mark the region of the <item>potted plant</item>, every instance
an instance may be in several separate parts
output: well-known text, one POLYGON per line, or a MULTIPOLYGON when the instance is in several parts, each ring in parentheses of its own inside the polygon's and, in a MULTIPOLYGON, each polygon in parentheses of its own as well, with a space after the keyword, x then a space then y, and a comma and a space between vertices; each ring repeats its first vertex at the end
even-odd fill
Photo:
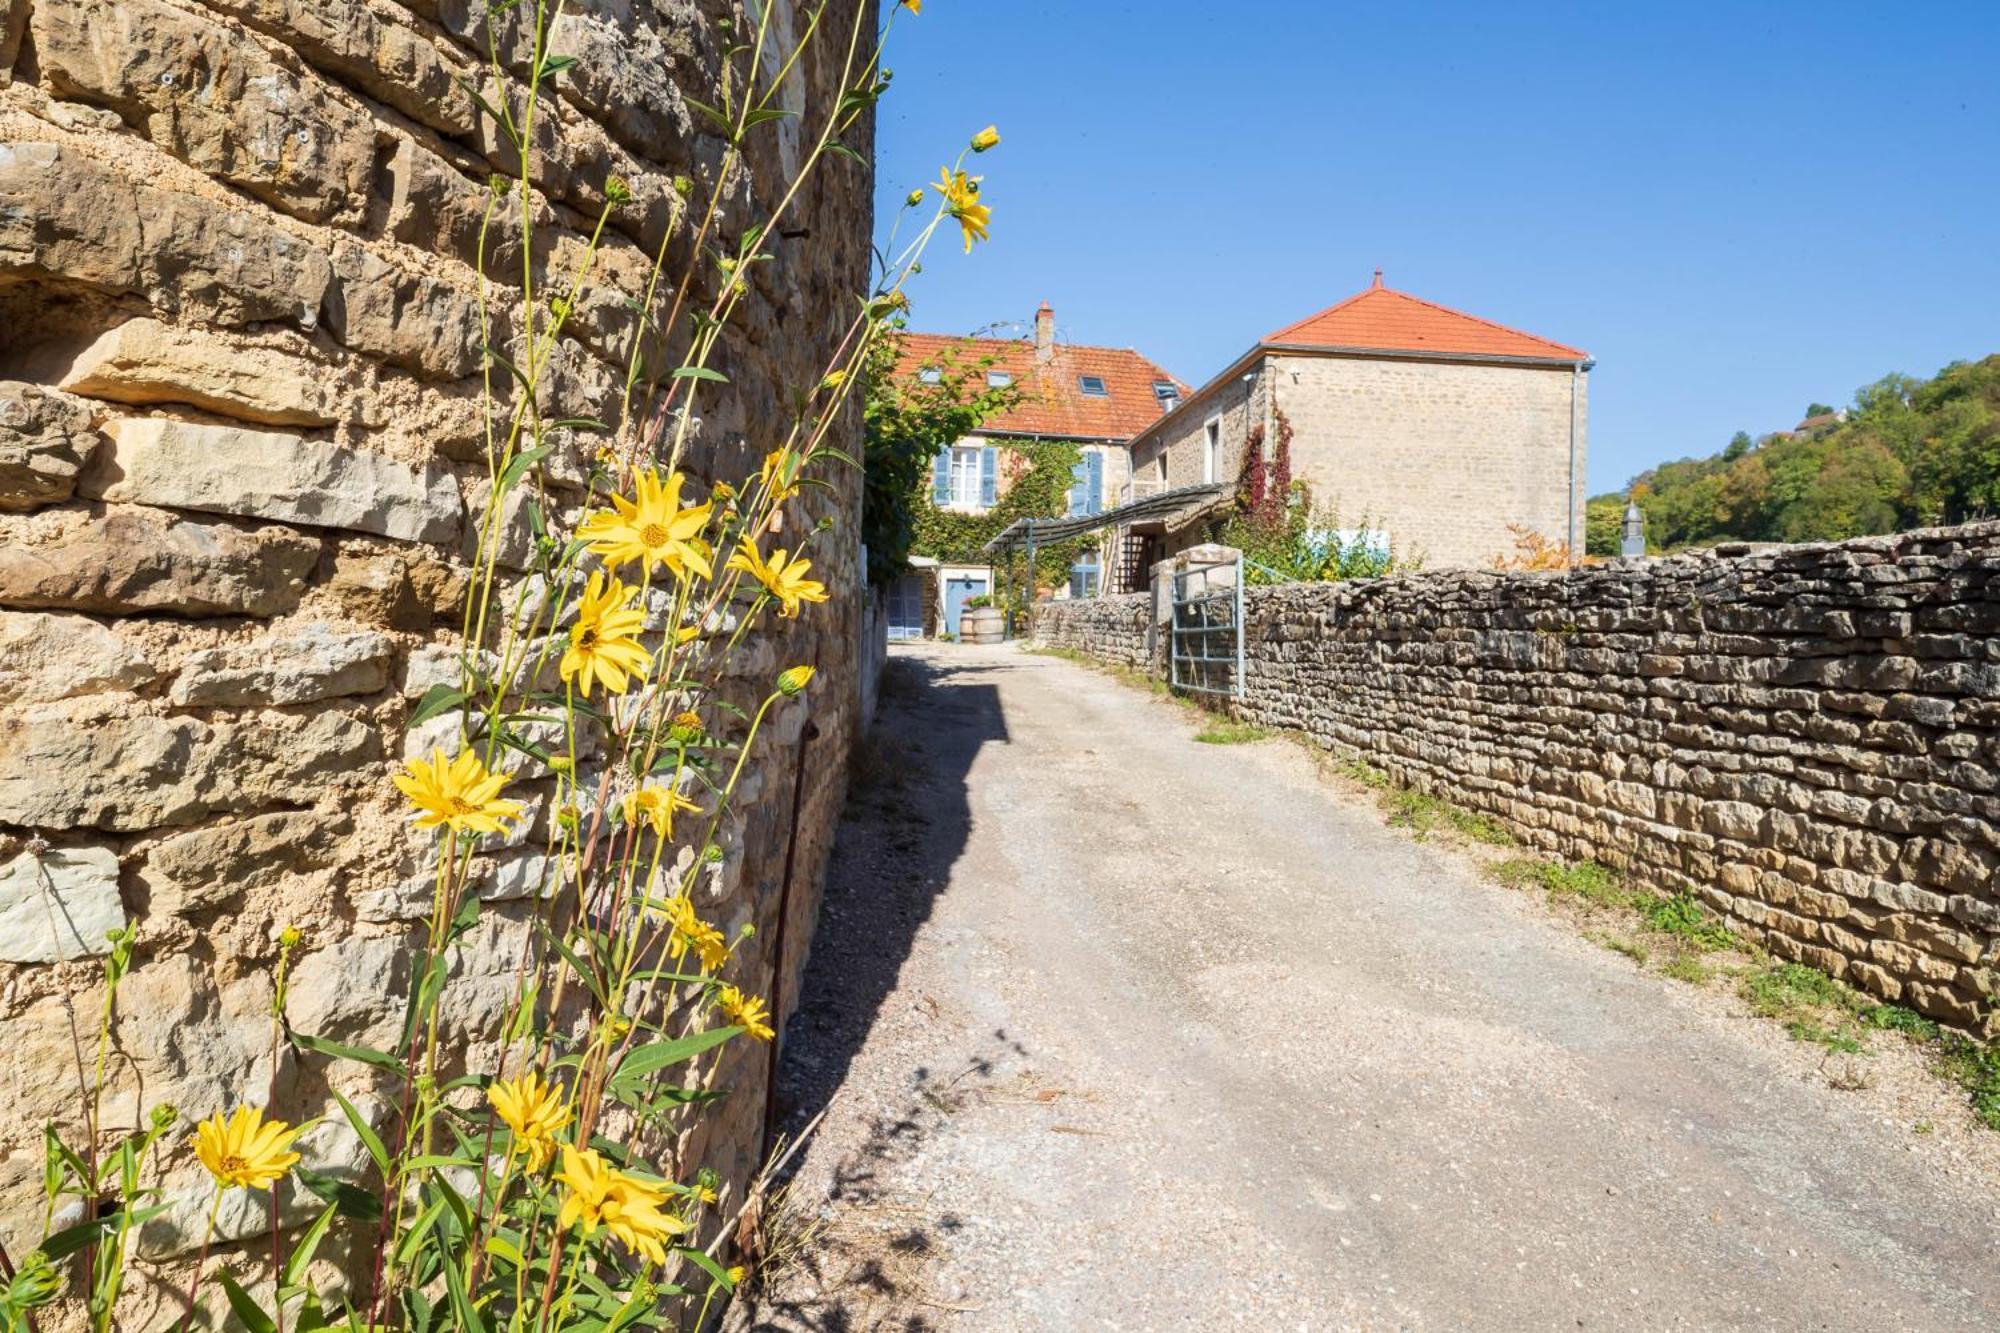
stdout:
POLYGON ((968 643, 998 643, 1004 639, 1005 619, 991 595, 979 595, 967 599, 962 609, 958 630, 960 641, 968 643))

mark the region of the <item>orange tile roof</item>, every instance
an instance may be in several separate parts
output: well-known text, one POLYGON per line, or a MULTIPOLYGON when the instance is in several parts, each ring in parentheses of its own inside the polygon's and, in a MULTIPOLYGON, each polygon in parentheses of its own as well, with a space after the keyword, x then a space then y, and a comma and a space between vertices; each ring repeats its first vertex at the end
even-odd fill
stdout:
POLYGON ((1263 343, 1361 350, 1540 359, 1572 362, 1587 359, 1587 352, 1453 310, 1384 286, 1378 269, 1373 286, 1344 301, 1266 336, 1263 343))
POLYGON ((904 332, 896 372, 899 378, 914 378, 922 369, 945 362, 961 367, 973 367, 990 358, 990 369, 1012 372, 1024 395, 1016 406, 984 423, 983 430, 1015 434, 1084 439, 1129 440, 1162 417, 1165 407, 1154 390, 1155 382, 1172 382, 1183 399, 1189 387, 1135 350, 1056 343, 1049 362, 1037 363, 1032 338, 996 339, 904 332), (1109 396, 1085 395, 1078 380, 1086 375, 1102 378, 1109 396))

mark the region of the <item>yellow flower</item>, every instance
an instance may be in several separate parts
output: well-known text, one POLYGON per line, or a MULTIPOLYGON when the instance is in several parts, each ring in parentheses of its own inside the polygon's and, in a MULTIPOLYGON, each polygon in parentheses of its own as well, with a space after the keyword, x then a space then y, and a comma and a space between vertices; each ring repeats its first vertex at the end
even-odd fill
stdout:
POLYGON ((656 836, 662 839, 670 839, 673 835, 673 815, 680 811, 698 812, 701 807, 670 786, 655 784, 642 787, 626 796, 623 805, 624 818, 628 824, 635 825, 642 820, 651 826, 656 836))
POLYGON ((740 1285, 748 1275, 747 1266, 737 1265, 726 1269, 726 1275, 732 1285, 740 1285))
POLYGON ((822 388, 829 390, 834 390, 844 383, 847 376, 846 369, 837 369, 828 373, 822 380, 822 388))
POLYGON ((931 185, 945 197, 947 214, 961 223, 965 252, 970 253, 975 240, 987 240, 992 208, 980 202, 980 177, 970 177, 962 170, 942 168, 939 180, 931 185))
POLYGON ((226 1123, 219 1111, 198 1125, 193 1143, 199 1161, 222 1188, 239 1187, 268 1190, 299 1161, 299 1154, 290 1150, 293 1141, 303 1131, 276 1119, 266 1121, 260 1108, 246 1105, 237 1107, 226 1123))
POLYGON ((899 0, 900 4, 907 9, 913 14, 920 14, 921 10, 921 0, 899 0))
POLYGON ((558 1087, 531 1073, 517 1079, 492 1083, 487 1092, 488 1101, 513 1134, 512 1153, 526 1157, 528 1171, 539 1171, 546 1165, 556 1146, 556 1134, 569 1123, 570 1115, 558 1087))
POLYGON ((612 1168, 597 1150, 561 1146, 562 1166, 556 1179, 567 1188, 559 1215, 559 1225, 565 1229, 580 1224, 586 1238, 602 1226, 629 1249, 658 1265, 666 1261, 665 1242, 689 1229, 686 1222, 659 1209, 667 1194, 663 1188, 612 1168))
POLYGON ((697 953, 705 970, 711 972, 719 970, 728 960, 729 953, 724 936, 718 929, 700 919, 689 899, 683 895, 673 899, 670 904, 673 921, 673 933, 669 943, 670 958, 678 962, 691 948, 697 953))
POLYGON ((687 710, 674 715, 670 722, 668 733, 670 740, 680 745, 693 745, 700 742, 704 735, 704 725, 698 712, 687 710))
POLYGON ((770 1016, 762 997, 747 996, 736 987, 725 985, 718 992, 717 1003, 732 1024, 743 1027, 750 1036, 760 1040, 771 1040, 775 1035, 770 1023, 770 1016))
POLYGON ((925 197, 923 190, 919 188, 911 191, 906 199, 906 206, 914 208, 921 204, 925 197))
POLYGON ((773 550, 768 560, 761 559, 752 538, 742 539, 739 551, 728 562, 726 568, 738 569, 756 578, 771 595, 780 600, 784 617, 797 617, 802 602, 825 602, 829 597, 822 583, 805 578, 805 572, 811 568, 811 560, 789 560, 783 548, 773 550))
POLYGON ((816 668, 810 665, 800 665, 788 669, 780 674, 776 682, 778 691, 788 697, 792 697, 802 692, 809 684, 816 674, 816 668))
POLYGON ((498 791, 515 776, 511 773, 490 773, 475 751, 466 750, 448 761, 441 749, 435 749, 430 760, 409 760, 405 773, 393 776, 394 783, 423 813, 416 822, 419 828, 449 827, 453 832, 496 833, 503 831, 502 821, 520 817, 522 803, 498 798, 498 791))
POLYGON ((629 605, 640 590, 631 588, 599 571, 591 575, 580 603, 577 622, 571 631, 570 646, 559 663, 560 677, 566 681, 580 674, 582 694, 587 700, 594 682, 601 682, 610 693, 621 694, 629 687, 628 675, 643 677, 650 663, 650 654, 637 637, 644 627, 645 613, 629 605))
POLYGON ((973 136, 970 142, 971 150, 976 153, 984 152, 998 145, 1002 141, 996 126, 990 124, 973 136))
POLYGON ((736 491, 733 486, 725 482, 717 482, 711 489, 711 500, 726 502, 735 497, 736 491))
POLYGON ((775 501, 782 501, 796 495, 800 488, 797 482, 797 466, 794 456, 789 449, 781 448, 767 454, 760 468, 758 476, 768 495, 775 501))
POLYGON ((578 534, 589 543, 590 551, 604 559, 614 571, 627 562, 640 561, 649 573, 663 566, 675 575, 684 576, 689 569, 704 577, 712 576, 706 545, 698 537, 709 521, 712 505, 680 506, 683 475, 678 472, 663 480, 653 468, 638 473, 633 499, 613 495, 613 512, 599 511, 586 518, 578 534))

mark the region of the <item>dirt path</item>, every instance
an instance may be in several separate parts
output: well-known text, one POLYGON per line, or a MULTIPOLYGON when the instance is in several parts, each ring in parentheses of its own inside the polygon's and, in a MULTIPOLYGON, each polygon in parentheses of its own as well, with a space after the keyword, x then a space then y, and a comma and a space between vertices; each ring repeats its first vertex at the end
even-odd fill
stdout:
POLYGON ((1959 1135, 1918 1135, 1891 1095, 1836 1091, 1772 1025, 1635 967, 1329 789, 1304 752, 1286 744, 1200 746, 1183 712, 1088 670, 1011 650, 942 647, 896 652, 876 754, 843 829, 806 1004, 790 1030, 785 1091, 794 1125, 839 1093, 798 1174, 780 1241, 812 1240, 812 1254, 731 1315, 736 1329, 1656 1329, 1993 1329, 2000 1326, 2000 1210, 1987 1147, 1959 1135))

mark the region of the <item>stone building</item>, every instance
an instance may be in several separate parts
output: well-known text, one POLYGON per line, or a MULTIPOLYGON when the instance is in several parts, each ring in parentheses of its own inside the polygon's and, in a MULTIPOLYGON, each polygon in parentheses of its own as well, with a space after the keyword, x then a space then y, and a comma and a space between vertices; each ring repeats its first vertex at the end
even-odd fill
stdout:
MULTIPOLYGON (((1513 551, 1517 527, 1581 549, 1590 357, 1578 349, 1455 311, 1385 286, 1378 269, 1372 286, 1332 307, 1271 333, 1131 442, 1134 480, 1159 489, 1235 481, 1243 469, 1246 441, 1255 439, 1271 458, 1284 423, 1290 426, 1289 474, 1310 484, 1315 499, 1337 505, 1343 528, 1367 526, 1385 533, 1399 555, 1417 555, 1433 566, 1482 565, 1513 551)), ((1165 533, 1161 550, 1169 554, 1203 537, 1199 524, 1165 533)))
MULTIPOLYGON (((908 333, 903 338, 897 373, 903 378, 934 383, 951 374, 968 371, 992 388, 1019 386, 1020 401, 938 455, 933 464, 931 500, 939 509, 973 515, 990 512, 1028 466, 1018 444, 1031 440, 1072 442, 1081 453, 1067 499, 1069 515, 1095 515, 1132 498, 1131 440, 1168 413, 1187 391, 1187 386, 1136 350, 1057 342, 1054 310, 1046 301, 1038 308, 1029 338, 997 338, 908 333)), ((890 634, 912 638, 928 625, 954 626, 966 598, 993 591, 993 573, 987 564, 940 561, 938 551, 913 551, 918 569, 890 591, 890 634)), ((1068 571, 1066 592, 1093 596, 1104 578, 1102 549, 1068 571)))
MULTIPOLYGON (((429 905, 430 836, 415 834, 389 773, 442 738, 408 719, 419 695, 457 676, 470 544, 489 484, 481 415, 483 329, 475 260, 493 174, 515 170, 488 114, 499 81, 524 89, 530 56, 514 10, 452 0, 380 0, 331 7, 293 0, 42 0, 9 6, 0 41, 0 1020, 11 1054, 0 1077, 0 1241, 17 1260, 40 1238, 44 1122, 79 1131, 76 1033, 95 1034, 107 928, 137 929, 107 1068, 106 1126, 128 1126, 140 1106, 171 1102, 189 1120, 272 1091, 278 1113, 299 1121, 329 1108, 320 1074, 271 1041, 272 970, 286 926, 303 933, 290 976, 290 1019, 297 1031, 362 1045, 392 1045, 429 905)), ((658 247, 711 299, 716 266, 696 260, 681 176, 705 186, 724 150, 691 103, 711 98, 739 6, 714 0, 565 8, 552 29, 552 54, 577 61, 548 82, 529 198, 542 277, 569 273, 616 181, 625 189, 551 361, 548 410, 558 417, 615 421, 644 285, 658 247)), ((860 708, 860 476, 837 468, 800 498, 802 530, 830 521, 812 556, 834 599, 746 643, 728 701, 759 698, 783 665, 816 662, 823 682, 761 733, 701 906, 727 932, 753 926, 741 984, 761 991, 800 972, 860 708), (788 848, 799 865, 787 939, 775 929, 788 848)), ((790 387, 817 383, 869 278, 872 173, 867 121, 802 195, 723 341, 728 391, 707 395, 685 466, 698 487, 751 473, 786 421, 790 387)), ((481 918, 453 955, 452 1058, 492 1045, 544 876, 545 829, 522 829, 476 863, 481 918)), ((717 1080, 733 1093, 691 1152, 738 1196, 761 1155, 765 1050, 732 1042, 717 1080)), ((723 207, 727 228, 769 213, 804 151, 790 121, 752 139, 723 207)), ((210 1192, 177 1133, 165 1163, 168 1212, 145 1225, 140 1257, 160 1261, 195 1247, 210 1192)), ((597 437, 562 435, 525 484, 560 528, 575 522, 597 437)), ((522 265, 518 184, 487 233, 490 299, 503 310, 522 265)), ((841 84, 840 58, 816 47, 782 73, 785 105, 825 107, 841 84)), ((334 1113, 301 1142, 308 1164, 339 1174, 360 1165, 360 1144, 334 1113)), ((525 594, 529 518, 509 507, 502 598, 525 594)), ((133 1288, 131 1328, 158 1327, 167 1290, 133 1288)), ((223 1212, 222 1243, 262 1227, 261 1204, 223 1212)), ((371 1118, 390 1105, 363 1070, 344 1089, 371 1118)), ((835 0, 827 23, 874 23, 870 0, 835 0)), ((831 442, 858 453, 859 412, 850 410, 831 442)), ((774 0, 776 25, 792 32, 792 4, 774 0)))

